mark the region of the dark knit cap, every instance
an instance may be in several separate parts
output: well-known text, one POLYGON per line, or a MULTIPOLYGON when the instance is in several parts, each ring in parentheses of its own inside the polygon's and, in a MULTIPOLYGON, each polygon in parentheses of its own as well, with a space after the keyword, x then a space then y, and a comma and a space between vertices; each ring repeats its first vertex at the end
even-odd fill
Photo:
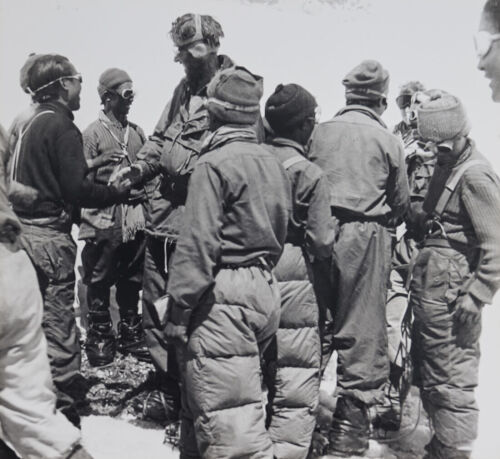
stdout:
POLYGON ((419 106, 417 113, 418 130, 419 134, 423 139, 433 141, 439 143, 451 140, 460 135, 468 135, 471 127, 463 106, 459 99, 449 93, 433 90, 430 95, 430 99, 419 106))
POLYGON ((241 124, 253 124, 257 119, 260 112, 259 102, 263 93, 263 78, 253 74, 243 67, 235 66, 217 72, 207 87, 207 97, 208 95, 207 107, 210 113, 218 119, 227 122, 241 124))
POLYGON ((288 85, 279 84, 273 93, 266 102, 265 111, 265 115, 266 119, 273 130, 278 131, 296 126, 306 119, 307 117, 314 116, 314 112, 317 105, 315 98, 304 88, 296 84, 286 84, 288 85))
POLYGON ((342 82, 346 89, 346 100, 356 99, 361 100, 377 100, 387 95, 389 79, 389 75, 379 62, 372 60, 365 60, 348 73, 342 82))
POLYGON ((128 73, 123 70, 116 68, 111 68, 104 71, 101 75, 99 79, 99 84, 97 89, 101 99, 107 90, 114 89, 127 82, 132 83, 132 80, 128 74, 128 73))

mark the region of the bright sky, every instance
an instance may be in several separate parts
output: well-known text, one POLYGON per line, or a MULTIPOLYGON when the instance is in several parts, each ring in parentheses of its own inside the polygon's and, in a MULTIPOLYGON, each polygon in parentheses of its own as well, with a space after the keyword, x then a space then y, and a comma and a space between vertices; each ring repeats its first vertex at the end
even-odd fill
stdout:
POLYGON ((344 103, 342 79, 349 70, 366 58, 378 59, 391 74, 390 107, 384 118, 392 126, 400 117, 394 100, 400 85, 411 79, 418 79, 428 86, 446 89, 461 98, 469 112, 478 144, 500 171, 500 163, 495 154, 500 144, 500 105, 491 104, 488 84, 477 69, 472 37, 477 27, 482 0, 293 0, 145 0, 139 1, 105 0, 0 0, 0 123, 7 127, 15 115, 29 104, 29 98, 19 87, 19 70, 30 52, 57 52, 70 58, 83 76, 82 107, 76 114, 76 124, 83 129, 96 117, 99 105, 96 88, 100 72, 114 66, 125 68, 133 78, 138 94, 129 116, 150 134, 175 85, 182 76, 182 66, 173 62, 174 48, 167 34, 173 20, 185 12, 211 14, 219 20, 225 32, 220 51, 264 78, 265 99, 278 83, 297 82, 315 94, 322 109, 322 119, 329 119, 344 103))
MULTIPOLYGON (((419 79, 428 87, 442 88, 460 97, 467 109, 473 125, 472 137, 500 173, 500 104, 492 104, 488 83, 477 69, 472 37, 477 28, 483 0, 173 0, 0 0, 0 123, 8 127, 14 116, 29 104, 29 97, 19 88, 19 70, 30 52, 55 52, 68 56, 83 75, 82 107, 76 114, 76 123, 82 130, 96 118, 99 106, 96 88, 99 75, 108 67, 120 67, 128 71, 134 81, 138 94, 129 118, 151 133, 163 107, 182 75, 182 66, 173 62, 174 48, 167 34, 175 17, 187 12, 210 14, 218 19, 225 32, 220 51, 264 78, 265 98, 281 83, 295 82, 303 85, 315 95, 322 109, 322 119, 329 119, 344 103, 344 90, 340 80, 363 59, 377 58, 391 74, 390 106, 384 118, 390 126, 399 121, 399 112, 394 102, 400 85, 410 80, 419 79)), ((492 362, 498 363, 500 316, 496 308, 484 317, 489 326, 484 336, 496 340, 496 344, 488 346, 485 353, 491 352, 487 374, 483 368, 482 384, 488 391, 482 401, 483 414, 489 409, 493 417, 482 424, 482 432, 498 424, 498 403, 490 405, 492 391, 497 392, 498 372, 492 376, 492 362)), ((498 435, 492 430, 489 439, 497 446, 487 451, 500 451, 498 435)), ((484 454, 484 448, 479 457, 497 457, 484 454)), ((500 308, 498 298, 494 307, 500 308)))

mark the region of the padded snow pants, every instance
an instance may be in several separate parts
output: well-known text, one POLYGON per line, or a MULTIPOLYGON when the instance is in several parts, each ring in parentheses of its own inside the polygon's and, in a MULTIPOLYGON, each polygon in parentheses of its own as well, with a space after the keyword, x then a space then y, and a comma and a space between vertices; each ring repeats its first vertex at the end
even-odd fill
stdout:
POLYGON ((299 459, 307 457, 316 421, 315 412, 319 402, 321 348, 318 325, 319 311, 312 285, 310 271, 301 248, 290 244, 286 244, 282 255, 274 271, 279 286, 281 297, 281 312, 279 328, 275 338, 265 352, 266 381, 269 393, 268 416, 268 430, 274 445, 274 456, 279 459, 299 459))
POLYGON ((437 438, 445 445, 455 447, 473 442, 477 435, 478 411, 474 391, 478 383, 479 347, 480 324, 472 335, 468 347, 458 347, 456 340, 456 333, 453 316, 460 289, 471 275, 471 257, 451 248, 435 247, 423 247, 420 252, 413 270, 410 301, 414 316, 414 322, 412 348, 415 370, 423 404, 431 419, 437 438))
POLYGON ((186 346, 178 347, 182 379, 181 448, 181 458, 193 458, 200 457, 212 459, 237 458, 273 458, 273 444, 265 426, 260 362, 262 354, 278 329, 280 309, 280 298, 277 282, 271 274, 258 266, 233 269, 221 269, 216 276, 214 289, 194 311, 189 329, 189 340, 186 346))
MULTIPOLYGON (((55 408, 56 400, 53 390, 47 351, 47 342, 41 326, 43 311, 43 306, 35 271, 25 251, 11 252, 0 242, 0 424, 5 437, 23 458, 33 459, 37 458, 58 459, 67 456, 80 439, 80 432, 55 408)), ((0 447, 0 458, 5 457, 0 447)))

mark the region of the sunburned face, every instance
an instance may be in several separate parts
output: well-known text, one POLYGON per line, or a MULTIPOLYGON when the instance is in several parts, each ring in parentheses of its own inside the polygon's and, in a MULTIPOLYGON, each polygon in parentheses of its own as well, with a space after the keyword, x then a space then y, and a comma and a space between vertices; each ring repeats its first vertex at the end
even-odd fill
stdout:
POLYGON ((490 86, 492 93, 492 99, 496 102, 500 102, 500 35, 493 22, 483 14, 479 30, 476 39, 476 47, 479 59, 478 68, 483 71, 486 78, 490 80, 490 86))

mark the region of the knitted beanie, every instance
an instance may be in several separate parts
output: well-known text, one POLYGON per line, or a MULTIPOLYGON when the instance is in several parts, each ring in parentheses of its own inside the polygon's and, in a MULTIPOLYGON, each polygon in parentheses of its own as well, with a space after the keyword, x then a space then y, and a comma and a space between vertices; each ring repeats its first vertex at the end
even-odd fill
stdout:
POLYGON ((253 124, 258 118, 260 111, 259 102, 263 93, 263 78, 253 74, 243 67, 234 66, 217 72, 207 87, 207 97, 208 95, 207 107, 210 113, 216 118, 222 121, 239 124, 253 124))
POLYGON ((99 84, 97 89, 99 96, 101 99, 107 90, 115 89, 122 84, 127 82, 132 83, 132 80, 128 74, 128 73, 123 70, 116 68, 111 68, 104 71, 101 75, 99 79, 99 84))
POLYGON ((315 98, 305 89, 299 85, 295 84, 286 84, 288 85, 279 84, 273 93, 266 102, 265 111, 265 117, 272 129, 277 132, 298 125, 308 117, 314 116, 314 112, 317 105, 315 98))
POLYGON ((376 100, 386 96, 388 90, 389 78, 388 72, 384 69, 380 63, 374 60, 365 60, 348 73, 342 82, 346 89, 346 99, 351 100, 355 99, 362 100, 376 100))
POLYGON ((459 135, 467 135, 470 131, 471 127, 463 106, 459 99, 451 94, 444 92, 435 91, 431 96, 430 100, 423 103, 418 107, 417 115, 418 121, 418 132, 423 139, 435 142, 441 142, 452 139, 459 135))

